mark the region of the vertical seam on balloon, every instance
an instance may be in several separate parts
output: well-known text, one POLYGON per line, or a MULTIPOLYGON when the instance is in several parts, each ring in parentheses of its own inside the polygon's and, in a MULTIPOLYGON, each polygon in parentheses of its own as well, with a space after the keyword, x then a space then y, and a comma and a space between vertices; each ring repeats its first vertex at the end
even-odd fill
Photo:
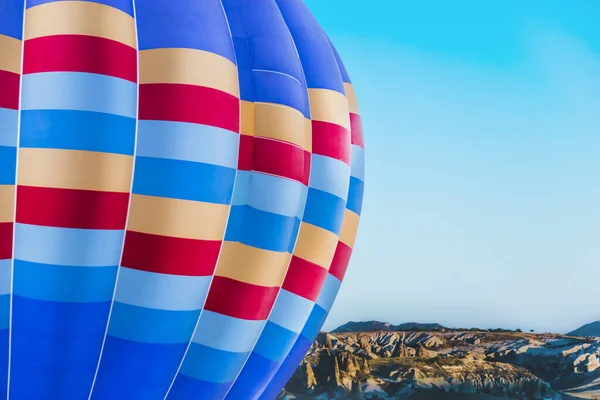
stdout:
POLYGON ((7 396, 7 400, 10 399, 11 365, 12 363, 12 341, 13 319, 14 285, 14 280, 16 237, 16 221, 17 199, 19 160, 20 137, 21 131, 22 109, 23 87, 24 56, 25 38, 25 27, 27 0, 23 0, 23 10, 22 23, 20 69, 19 84, 19 99, 17 121, 17 134, 15 146, 16 157, 15 162, 14 200, 13 201, 13 222, 12 245, 11 279, 10 286, 9 319, 8 354, 7 385, 6 392, 7 396))
MULTIPOLYGON (((236 165, 232 191, 229 207, 227 219, 221 242, 221 246, 215 264, 214 269, 209 282, 204 301, 201 308, 195 325, 180 363, 166 392, 163 400, 167 400, 168 397, 184 363, 192 343, 200 322, 214 279, 219 260, 223 251, 223 247, 231 213, 239 169, 236 165)), ((237 153, 239 161, 239 150, 241 139, 241 118, 242 114, 241 95, 241 91, 239 79, 239 69, 237 61, 233 39, 229 22, 222 0, 218 0, 228 29, 234 61, 235 61, 238 84, 238 91, 239 95, 238 100, 238 148, 237 153)))
POLYGON ((138 35, 135 0, 132 0, 133 14, 133 22, 136 40, 137 76, 136 105, 136 117, 134 139, 134 146, 132 158, 132 163, 131 182, 129 192, 129 196, 127 212, 123 234, 123 239, 121 253, 119 260, 109 312, 107 318, 106 327, 101 346, 97 364, 93 379, 91 385, 88 400, 91 400, 97 379, 109 330, 111 316, 113 311, 121 268, 122 260, 125 246, 125 242, 130 214, 133 194, 133 189, 137 152, 138 139, 139 121, 140 76, 139 47, 139 39, 138 35))
MULTIPOLYGON (((283 284, 288 273, 293 257, 294 251, 298 241, 301 225, 304 219, 304 215, 308 193, 309 184, 307 184, 304 198, 301 200, 304 204, 300 218, 300 225, 294 241, 294 245, 291 252, 291 256, 287 266, 286 271, 270 311, 261 330, 260 331, 255 342, 239 370, 225 394, 222 398, 225 400, 241 374, 255 349, 269 321, 271 315, 277 303, 280 294, 283 289, 283 284)), ((308 89, 302 63, 293 37, 276 1, 272 0, 279 13, 292 44, 301 70, 304 77, 305 84, 300 86, 305 86, 307 99, 310 105, 310 100, 308 93, 308 89)), ((280 74, 291 77, 290 75, 276 71, 256 70, 257 71, 271 72, 280 74)), ((312 160, 309 166, 309 182, 312 169, 312 160)), ((309 115, 312 121, 312 115, 310 115, 310 106, 309 107, 309 115)), ((300 83, 297 78, 292 77, 296 81, 300 83)), ((312 127, 311 129, 311 144, 312 142, 312 127)), ((311 146, 311 157, 312 155, 312 144, 311 146)))

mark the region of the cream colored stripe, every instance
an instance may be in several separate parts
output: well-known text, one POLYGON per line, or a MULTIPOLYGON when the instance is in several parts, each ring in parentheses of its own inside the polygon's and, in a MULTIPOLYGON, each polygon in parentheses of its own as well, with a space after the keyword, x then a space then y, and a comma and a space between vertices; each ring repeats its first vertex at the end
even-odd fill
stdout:
POLYGON ((308 261, 320 266, 329 271, 337 245, 338 237, 331 232, 316 226, 303 222, 300 228, 298 239, 294 251, 294 255, 308 261))
POLYGON ((230 278, 239 281, 255 285, 270 287, 280 287, 283 282, 284 277, 291 258, 291 254, 284 252, 275 252, 256 248, 236 242, 230 242, 224 241, 215 275, 230 278))
POLYGON ((241 109, 241 113, 240 117, 241 125, 240 133, 244 135, 254 136, 255 130, 255 104, 252 102, 244 101, 240 101, 241 109))
POLYGON ((213 88, 230 94, 239 98, 238 72, 236 67, 232 62, 221 56, 210 52, 200 50, 179 48, 165 48, 161 49, 144 50, 139 52, 140 72, 140 83, 167 83, 188 84, 213 88))
POLYGON ((312 132, 310 120, 306 119, 300 112, 290 107, 276 104, 266 103, 256 103, 254 107, 254 135, 258 137, 263 137, 270 138, 292 143, 308 151, 312 151, 312 132))
POLYGON ((328 122, 339 125, 347 129, 350 129, 349 107, 347 98, 342 94, 335 91, 324 89, 308 89, 309 95, 311 115, 312 120, 328 122))
POLYGON ((360 219, 359 215, 354 212, 350 210, 346 209, 340 236, 340 241, 352 248, 354 247, 356 237, 358 229, 360 219))
POLYGON ((348 100, 349 112, 355 114, 360 115, 360 112, 356 95, 353 85, 349 83, 344 83, 346 94, 348 100))
POLYGON ((21 54, 22 42, 19 40, 8 36, 0 35, 0 70, 6 71, 18 74, 20 74, 21 70, 20 66, 21 58, 21 54))
POLYGON ((95 152, 47 149, 21 148, 19 152, 18 185, 73 189, 105 191, 110 192, 129 192, 131 184, 133 157, 123 155, 95 152))
POLYGON ((118 9, 101 4, 87 1, 55 1, 30 8, 26 11, 25 24, 25 40, 46 36, 66 34, 74 34, 94 36, 115 40, 136 49, 135 22, 131 16, 118 9))
POLYGON ((128 229, 134 231, 165 236, 183 238, 205 240, 222 240, 224 234, 230 206, 224 205, 140 195, 134 194, 131 200, 128 229))
POLYGON ((0 222, 13 222, 14 214, 14 195, 15 185, 0 185, 0 222))

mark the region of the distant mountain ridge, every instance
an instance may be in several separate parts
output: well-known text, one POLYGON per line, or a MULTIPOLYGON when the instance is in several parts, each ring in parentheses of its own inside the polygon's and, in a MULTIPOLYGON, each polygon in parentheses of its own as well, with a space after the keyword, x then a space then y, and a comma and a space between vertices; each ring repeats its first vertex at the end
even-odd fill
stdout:
POLYGON ((358 332, 395 331, 404 331, 417 330, 424 331, 445 330, 449 329, 437 323, 423 323, 411 322, 394 325, 386 322, 376 321, 352 321, 340 326, 331 332, 334 333, 347 333, 358 332))
POLYGON ((585 325, 573 331, 568 333, 567 335, 572 336, 577 336, 586 337, 591 336, 596 337, 600 337, 600 321, 596 321, 585 325))

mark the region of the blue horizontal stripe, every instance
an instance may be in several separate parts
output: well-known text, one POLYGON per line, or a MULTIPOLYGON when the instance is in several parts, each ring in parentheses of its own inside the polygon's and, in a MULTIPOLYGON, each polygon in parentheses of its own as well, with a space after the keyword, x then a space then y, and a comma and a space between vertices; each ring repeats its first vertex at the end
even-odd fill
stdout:
POLYGON ((209 382, 220 383, 232 382, 235 378, 246 360, 249 354, 248 352, 240 353, 229 352, 212 348, 192 342, 185 359, 181 367, 180 373, 193 378, 209 382))
POLYGON ((301 337, 302 336, 312 343, 315 339, 317 335, 320 331, 329 313, 317 304, 315 304, 311 313, 301 333, 301 337))
POLYGON ((32 299, 62 302, 102 302, 111 301, 113 296, 117 267, 83 267, 51 265, 15 260, 14 274, 14 294, 32 299))
POLYGON ((235 188, 233 196, 232 205, 237 206, 248 205, 255 209, 283 216, 301 218, 305 206, 307 191, 307 187, 301 183, 296 181, 258 172, 250 171, 238 171, 235 184, 235 188))
POLYGON ((269 317, 269 321, 279 325, 290 331, 300 333, 312 310, 314 303, 311 301, 305 298, 292 293, 284 289, 281 289, 269 317))
POLYGON ((176 160, 144 157, 136 157, 136 166, 132 193, 136 194, 222 204, 229 204, 231 200, 236 170, 215 165, 176 160))
POLYGON ((232 400, 241 399, 257 399, 266 387, 274 375, 280 364, 263 357, 256 353, 252 353, 249 358, 240 374, 237 378, 232 387, 227 395, 226 399, 232 400))
POLYGON ((204 304, 212 276, 183 276, 157 273, 121 267, 115 298, 115 301, 135 306, 156 309, 179 311, 185 311, 200 310, 204 304))
POLYGON ((301 336, 297 340, 285 361, 276 372, 272 380, 268 384, 266 388, 258 399, 261 400, 274 399, 281 391, 284 386, 289 380, 298 367, 301 361, 313 342, 301 336))
POLYGON ((291 243, 295 243, 296 237, 293 237, 295 222, 298 219, 294 217, 286 217, 279 215, 258 210, 248 206, 232 206, 230 210, 230 214, 225 237, 225 241, 239 242, 257 248, 278 252, 287 252, 291 243))
POLYGON ((351 177, 347 204, 346 203, 346 208, 360 215, 362 210, 364 190, 364 183, 356 178, 351 177))
POLYGON ((0 329, 0 390, 4 391, 7 389, 8 379, 8 367, 9 337, 9 331, 6 327, 5 329, 0 329))
POLYGON ((177 344, 155 344, 141 343, 107 336, 104 348, 96 382, 91 400, 126 399, 152 399, 164 397, 180 364, 187 347, 187 343, 177 344))
POLYGON ((175 1, 153 0, 136 0, 136 14, 139 46, 140 50, 163 48, 188 48, 202 50, 218 54, 235 63, 235 58, 228 26, 220 0, 181 0, 175 1))
MULTIPOLYGON (((80 1, 91 2, 106 5, 120 10, 124 12, 133 17, 133 7, 132 0, 77 0, 80 1)), ((43 4, 61 1, 66 1, 64 0, 27 0, 27 8, 31 8, 43 4)))
POLYGON ((255 102, 261 101, 262 102, 286 105, 300 111, 306 118, 310 119, 310 109, 306 84, 303 79, 296 81, 288 76, 266 71, 255 71, 252 58, 249 47, 248 42, 245 38, 234 38, 233 41, 238 64, 238 69, 240 92, 240 99, 244 101, 255 102))
POLYGON ((325 192, 313 188, 309 188, 304 217, 304 222, 317 226, 339 235, 342 227, 346 204, 344 200, 325 192))
POLYGON ((311 169, 309 187, 321 190, 327 192, 344 200, 347 199, 350 174, 350 167, 346 164, 330 157, 323 156, 316 154, 311 154, 311 169))
POLYGON ((22 112, 21 123, 20 146, 28 148, 48 148, 102 152, 129 155, 133 155, 135 143, 136 119, 110 114, 86 111, 58 110, 30 110, 22 112))
POLYGON ((341 281, 334 276, 330 274, 328 274, 325 280, 316 303, 321 307, 328 312, 330 311, 333 304, 341 286, 341 281))
POLYGON ((254 83, 254 102, 274 103, 291 107, 301 112, 305 118, 310 118, 310 110, 306 85, 288 76, 268 71, 261 71, 253 70, 252 75, 254 83))
POLYGON ((290 331, 278 325, 268 321, 253 351, 255 353, 274 362, 283 362, 299 335, 299 333, 290 331))
POLYGON ((293 0, 276 0, 283 16, 289 28, 298 51, 309 88, 319 88, 332 90, 345 94, 344 88, 340 71, 328 38, 304 2, 293 0))
POLYGON ((178 399, 210 400, 219 399, 223 399, 232 384, 228 383, 218 383, 202 381, 179 374, 176 379, 170 391, 169 398, 178 399))
POLYGON ((0 146, 0 185, 14 185, 16 180, 15 178, 16 174, 16 147, 0 146))
POLYGON ((12 259, 2 259, 0 262, 0 295, 9 294, 11 289, 11 277, 12 263, 12 259))
POLYGON ((11 294, 2 294, 0 297, 0 330, 7 329, 9 328, 10 318, 10 302, 11 294))
POLYGON ((239 134, 225 129, 206 125, 167 121, 155 121, 143 120, 139 121, 137 155, 147 157, 173 159, 217 165, 230 168, 237 169, 239 141, 239 134))
POLYGON ((95 303, 70 303, 52 302, 29 299, 14 295, 13 300, 11 386, 11 397, 23 399, 76 400, 87 398, 95 372, 105 331, 111 302, 95 303))
POLYGON ((294 219, 294 224, 292 232, 290 236, 291 236, 292 240, 290 240, 289 245, 287 251, 288 253, 293 254, 294 250, 298 237, 301 221, 300 219, 294 219))
POLYGON ((208 347, 234 353, 246 353, 251 351, 265 323, 264 321, 245 320, 236 318, 205 310, 203 310, 192 342, 208 347))
POLYGON ((0 35, 10 36, 11 37, 20 40, 22 39, 23 23, 23 0, 0 0, 0 18, 0 35))
POLYGON ((17 146, 18 124, 18 120, 19 114, 18 110, 14 110, 10 109, 0 108, 0 146, 6 146, 15 147, 17 146))
POLYGON ((41 73, 24 75, 22 79, 22 110, 50 109, 88 111, 119 115, 131 118, 137 118, 137 84, 125 80, 104 75, 78 72, 47 72, 41 73))
POLYGON ((120 261, 124 230, 94 230, 48 227, 16 223, 15 228, 15 259, 45 264, 90 267, 117 266, 120 261))
POLYGON ((365 154, 364 149, 356 145, 351 145, 351 176, 357 178, 362 181, 366 180, 365 179, 365 154))
POLYGON ((123 339, 146 343, 167 344, 187 343, 191 340, 192 334, 199 316, 199 311, 174 311, 160 310, 134 306, 118 302, 114 303, 108 330, 109 335, 123 339))

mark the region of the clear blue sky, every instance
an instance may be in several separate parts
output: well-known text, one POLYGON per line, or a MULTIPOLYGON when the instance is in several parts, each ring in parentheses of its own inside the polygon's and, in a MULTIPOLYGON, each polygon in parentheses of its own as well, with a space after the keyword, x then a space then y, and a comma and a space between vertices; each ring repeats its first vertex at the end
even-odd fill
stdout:
POLYGON ((488 0, 368 0, 305 0, 338 48, 355 83, 365 127, 367 169, 364 211, 355 253, 342 289, 324 329, 331 329, 345 321, 375 319, 397 323, 409 321, 436 322, 452 326, 502 327, 564 332, 600 318, 600 66, 600 2, 593 0, 488 0))

